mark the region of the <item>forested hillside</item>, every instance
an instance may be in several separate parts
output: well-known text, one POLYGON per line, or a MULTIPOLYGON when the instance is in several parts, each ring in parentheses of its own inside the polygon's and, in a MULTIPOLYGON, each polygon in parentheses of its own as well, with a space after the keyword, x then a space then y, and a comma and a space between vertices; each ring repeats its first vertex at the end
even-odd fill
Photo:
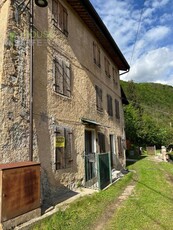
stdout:
POLYGON ((130 104, 124 107, 126 128, 126 135, 128 139, 132 142, 137 145, 158 145, 156 146, 166 145, 173 142, 173 87, 171 86, 153 83, 135 83, 132 81, 126 82, 121 80, 121 85, 123 89, 130 104))

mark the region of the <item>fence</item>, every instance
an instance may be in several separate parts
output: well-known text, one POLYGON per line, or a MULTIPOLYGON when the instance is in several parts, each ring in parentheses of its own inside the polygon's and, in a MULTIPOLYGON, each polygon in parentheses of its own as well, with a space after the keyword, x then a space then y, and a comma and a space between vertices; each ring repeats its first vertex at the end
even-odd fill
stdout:
POLYGON ((103 154, 98 154, 98 183, 99 189, 102 189, 109 185, 111 182, 112 184, 112 179, 111 166, 110 153, 101 153, 103 154))
POLYGON ((96 188, 101 190, 102 189, 103 189, 112 182, 111 166, 110 153, 103 153, 99 154, 91 153, 86 155, 85 156, 85 186, 88 187, 96 188))
POLYGON ((156 147, 154 146, 150 146, 146 147, 146 148, 148 156, 149 155, 155 155, 156 153, 156 147))

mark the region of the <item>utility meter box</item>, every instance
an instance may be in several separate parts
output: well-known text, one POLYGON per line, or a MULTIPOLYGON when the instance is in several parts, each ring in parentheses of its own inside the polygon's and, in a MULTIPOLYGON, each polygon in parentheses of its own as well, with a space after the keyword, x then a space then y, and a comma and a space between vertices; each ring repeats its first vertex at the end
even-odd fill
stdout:
POLYGON ((41 203, 40 202, 40 164, 33 162, 16 162, 18 163, 0 164, 0 221, 1 223, 36 209, 40 207, 41 203))

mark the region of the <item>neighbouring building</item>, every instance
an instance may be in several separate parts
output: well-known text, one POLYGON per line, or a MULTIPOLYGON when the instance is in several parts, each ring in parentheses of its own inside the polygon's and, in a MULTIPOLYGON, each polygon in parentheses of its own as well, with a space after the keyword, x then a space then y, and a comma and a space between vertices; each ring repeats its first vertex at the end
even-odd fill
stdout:
POLYGON ((124 150, 125 146, 124 120, 122 102, 122 96, 119 77, 119 71, 129 71, 129 66, 123 55, 95 10, 88 0, 49 0, 46 8, 37 7, 34 3, 33 18, 33 33, 31 34, 31 28, 32 24, 30 12, 30 5, 27 5, 27 1, 11 0, 3 0, 0 6, 0 121, 0 163, 16 162, 33 160, 41 163, 42 196, 43 202, 50 202, 57 196, 67 190, 72 190, 78 186, 97 186, 97 173, 96 156, 101 153, 110 153, 111 163, 112 168, 119 169, 125 166, 124 150), (33 134, 31 128, 31 105, 33 118, 33 134), (30 138, 34 139, 31 147, 29 147, 30 138), (31 57, 31 45, 33 45, 33 52, 31 57))

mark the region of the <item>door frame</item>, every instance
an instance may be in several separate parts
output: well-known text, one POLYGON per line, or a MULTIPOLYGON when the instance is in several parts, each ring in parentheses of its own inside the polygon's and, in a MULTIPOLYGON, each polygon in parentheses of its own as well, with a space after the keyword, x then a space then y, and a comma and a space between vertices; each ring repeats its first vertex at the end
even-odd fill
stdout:
POLYGON ((115 164, 115 160, 116 150, 116 142, 115 144, 116 139, 116 135, 114 134, 109 134, 109 139, 110 149, 110 153, 111 167, 113 168, 115 164))
POLYGON ((96 176, 97 170, 96 154, 96 130, 94 129, 89 128, 85 128, 84 133, 84 149, 85 149, 86 142, 85 141, 85 132, 87 131, 91 131, 91 136, 92 134, 91 139, 92 143, 91 147, 92 149, 92 153, 95 153, 95 163, 93 163, 94 169, 94 177, 90 178, 92 179, 86 180, 86 157, 87 155, 85 151, 84 151, 85 153, 84 160, 85 158, 85 165, 84 163, 85 171, 85 186, 89 187, 96 183, 97 174, 96 176))

